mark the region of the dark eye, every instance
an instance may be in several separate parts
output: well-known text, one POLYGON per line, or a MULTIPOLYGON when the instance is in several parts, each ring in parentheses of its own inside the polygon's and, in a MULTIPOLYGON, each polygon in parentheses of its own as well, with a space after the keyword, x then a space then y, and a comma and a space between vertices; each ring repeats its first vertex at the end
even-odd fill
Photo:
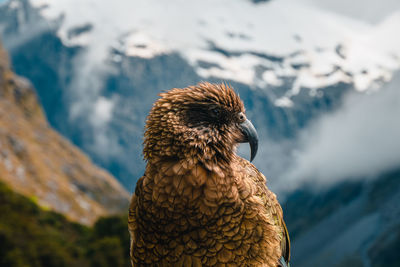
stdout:
POLYGON ((221 113, 219 109, 215 108, 216 109, 212 109, 211 112, 214 117, 219 117, 221 113))
POLYGON ((245 120, 247 118, 245 116, 241 111, 238 115, 239 122, 240 120, 241 122, 245 120))

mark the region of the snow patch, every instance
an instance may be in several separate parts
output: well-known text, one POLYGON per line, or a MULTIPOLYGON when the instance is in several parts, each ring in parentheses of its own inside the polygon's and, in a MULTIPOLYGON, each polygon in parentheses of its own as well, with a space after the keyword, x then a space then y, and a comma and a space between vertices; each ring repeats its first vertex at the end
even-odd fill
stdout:
POLYGON ((139 33, 134 33, 130 35, 125 39, 126 43, 125 54, 128 56, 132 56, 144 58, 152 58, 158 55, 169 52, 167 48, 162 45, 148 35, 142 32, 137 32, 139 33))
POLYGON ((137 1, 118 0, 111 2, 84 0, 60 0, 55 2, 48 0, 30 0, 35 6, 46 7, 41 9, 42 14, 49 19, 62 19, 63 23, 57 33, 67 45, 83 45, 96 52, 88 52, 87 64, 92 64, 93 69, 105 62, 116 42, 123 43, 123 52, 128 56, 150 58, 164 53, 177 52, 189 61, 201 77, 206 78, 212 77, 232 80, 253 86, 279 86, 285 77, 298 77, 288 97, 297 93, 301 87, 325 87, 338 82, 354 83, 356 89, 361 91, 370 88, 376 81, 389 80, 392 72, 400 67, 400 39, 397 33, 400 26, 399 11, 375 26, 337 14, 309 2, 289 0, 273 1, 264 5, 255 5, 248 1, 213 0, 193 1, 170 0, 166 2, 159 0, 137 1), (94 27, 91 31, 73 38, 68 38, 68 31, 72 28, 89 22, 94 27), (269 71, 256 78, 256 70, 259 66, 269 71), (214 66, 206 68, 199 65, 198 61, 207 61, 214 66))
POLYGON ((262 76, 263 80, 268 84, 274 86, 281 86, 283 83, 283 81, 277 77, 276 73, 273 71, 265 71, 262 76))
POLYGON ((280 98, 276 100, 275 100, 274 104, 279 107, 293 107, 294 104, 293 103, 290 99, 291 98, 285 97, 281 97, 283 98, 280 98))

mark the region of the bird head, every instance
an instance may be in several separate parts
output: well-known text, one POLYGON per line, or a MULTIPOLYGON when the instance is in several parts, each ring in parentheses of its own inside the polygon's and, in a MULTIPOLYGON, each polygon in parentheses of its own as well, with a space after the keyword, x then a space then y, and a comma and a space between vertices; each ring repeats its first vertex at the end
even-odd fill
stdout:
POLYGON ((147 119, 144 138, 144 158, 149 161, 170 158, 180 160, 187 159, 191 164, 199 162, 207 167, 216 164, 228 166, 233 157, 238 143, 249 142, 251 149, 251 161, 255 157, 258 145, 257 133, 253 125, 246 117, 243 103, 239 97, 232 88, 224 84, 199 83, 200 84, 182 89, 175 88, 160 94, 160 98, 154 104, 147 119))

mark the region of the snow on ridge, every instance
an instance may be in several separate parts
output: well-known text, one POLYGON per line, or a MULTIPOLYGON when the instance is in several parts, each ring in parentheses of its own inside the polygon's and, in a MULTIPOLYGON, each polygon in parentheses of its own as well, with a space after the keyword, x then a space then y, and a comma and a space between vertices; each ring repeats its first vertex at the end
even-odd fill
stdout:
POLYGON ((116 42, 120 41, 124 44, 121 49, 126 55, 147 58, 174 51, 180 53, 195 69, 200 76, 206 78, 213 77, 232 80, 258 87, 280 86, 284 77, 296 77, 293 87, 285 97, 289 98, 299 92, 300 88, 321 88, 340 82, 353 83, 357 90, 367 90, 377 81, 388 81, 394 70, 400 68, 400 39, 395 31, 400 27, 400 17, 399 13, 393 15, 378 25, 374 26, 347 18, 322 9, 292 0, 273 1, 264 5, 255 5, 247 1, 215 0, 191 1, 172 0, 168 1, 157 0, 137 1, 118 0, 111 2, 88 0, 60 0, 56 2, 48 0, 29 0, 36 6, 48 6, 40 10, 45 17, 53 19, 63 15, 63 24, 57 33, 67 45, 85 45, 97 51, 89 64, 102 64, 109 55, 110 47, 114 47, 116 42), (68 34, 70 29, 88 23, 94 26, 91 31, 71 38, 68 34), (261 66, 267 71, 260 76, 256 74, 255 68, 261 66))
POLYGON ((160 43, 153 39, 144 32, 136 32, 130 34, 126 39, 126 46, 124 49, 127 56, 147 58, 152 58, 156 56, 161 54, 171 52, 160 43))
POLYGON ((292 101, 286 96, 280 98, 276 100, 275 100, 274 104, 279 107, 289 107, 289 108, 293 106, 294 105, 292 101))

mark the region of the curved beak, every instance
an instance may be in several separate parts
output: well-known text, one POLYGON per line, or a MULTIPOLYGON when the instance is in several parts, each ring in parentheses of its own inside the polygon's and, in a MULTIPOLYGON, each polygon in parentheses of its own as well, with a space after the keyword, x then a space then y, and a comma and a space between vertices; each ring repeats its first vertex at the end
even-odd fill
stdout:
POLYGON ((245 138, 243 141, 243 143, 248 142, 250 145, 251 152, 250 163, 254 159, 257 153, 258 147, 258 135, 256 130, 252 123, 247 119, 242 123, 240 125, 241 129, 243 134, 244 134, 245 138))

